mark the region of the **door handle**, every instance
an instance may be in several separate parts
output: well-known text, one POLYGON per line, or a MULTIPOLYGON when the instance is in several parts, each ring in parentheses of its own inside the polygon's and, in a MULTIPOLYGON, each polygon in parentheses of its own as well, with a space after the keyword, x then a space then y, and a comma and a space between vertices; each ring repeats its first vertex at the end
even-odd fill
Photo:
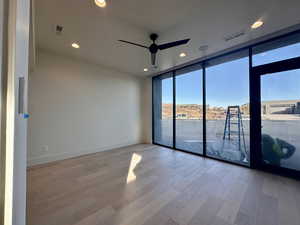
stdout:
POLYGON ((18 94, 18 113, 20 114, 24 114, 25 108, 24 110, 25 104, 25 98, 24 100, 25 94, 25 78, 23 77, 19 77, 19 81, 18 94))

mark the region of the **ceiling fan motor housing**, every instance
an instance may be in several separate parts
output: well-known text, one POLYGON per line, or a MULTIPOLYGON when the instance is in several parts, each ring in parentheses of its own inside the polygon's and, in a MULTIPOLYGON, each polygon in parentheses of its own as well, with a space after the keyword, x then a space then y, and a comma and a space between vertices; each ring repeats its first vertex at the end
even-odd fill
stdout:
POLYGON ((154 43, 150 45, 149 50, 151 54, 155 54, 157 53, 159 48, 158 49, 158 45, 154 42, 157 40, 158 36, 157 34, 153 33, 151 35, 150 33, 150 38, 153 42, 154 43))
POLYGON ((158 46, 154 43, 150 45, 149 49, 152 54, 154 54, 158 52, 158 46))

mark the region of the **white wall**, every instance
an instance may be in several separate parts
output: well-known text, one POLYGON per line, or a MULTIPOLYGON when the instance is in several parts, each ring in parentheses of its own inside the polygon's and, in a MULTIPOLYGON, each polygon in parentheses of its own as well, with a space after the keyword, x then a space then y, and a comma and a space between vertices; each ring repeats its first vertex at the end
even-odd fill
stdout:
POLYGON ((98 66, 82 62, 77 60, 56 55, 43 51, 38 51, 37 66, 29 78, 29 111, 30 115, 28 127, 28 164, 33 165, 66 158, 110 149, 123 146, 144 142, 143 115, 144 110, 142 110, 144 100, 143 88, 145 83, 145 79, 102 68, 98 66))

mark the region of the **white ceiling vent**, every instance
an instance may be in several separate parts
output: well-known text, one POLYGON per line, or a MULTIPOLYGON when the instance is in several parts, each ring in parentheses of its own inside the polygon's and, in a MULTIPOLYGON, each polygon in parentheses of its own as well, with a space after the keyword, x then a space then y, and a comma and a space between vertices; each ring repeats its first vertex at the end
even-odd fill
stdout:
POLYGON ((227 43, 227 41, 231 41, 232 40, 240 37, 244 35, 245 35, 245 31, 240 31, 238 32, 225 37, 224 39, 227 43))
POLYGON ((208 45, 203 45, 199 47, 199 51, 204 52, 208 49, 208 45))

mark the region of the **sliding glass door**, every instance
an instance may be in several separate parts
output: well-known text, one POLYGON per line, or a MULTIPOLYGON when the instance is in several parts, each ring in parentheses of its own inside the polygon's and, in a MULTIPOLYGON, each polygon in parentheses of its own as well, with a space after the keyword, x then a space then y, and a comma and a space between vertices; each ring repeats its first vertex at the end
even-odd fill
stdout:
POLYGON ((153 78, 153 117, 154 131, 153 140, 155 144, 159 144, 171 147, 173 147, 173 78, 172 73, 168 73, 163 76, 153 78))
POLYGON ((188 68, 176 71, 176 74, 175 78, 176 82, 175 88, 176 110, 176 138, 175 147, 182 150, 200 154, 203 154, 203 107, 202 78, 203 72, 200 66, 194 66, 188 68))
POLYGON ((253 116, 257 120, 257 124, 253 124, 254 130, 256 135, 253 139, 255 144, 254 147, 256 150, 254 161, 258 167, 295 176, 300 176, 300 126, 300 57, 294 58, 262 65, 258 66, 252 68, 252 75, 257 84, 251 89, 252 95, 256 97, 253 102, 254 107, 253 116))
POLYGON ((261 113, 262 125, 262 154, 264 162, 275 166, 293 169, 300 171, 300 101, 300 69, 268 74, 261 77, 261 105, 262 109, 261 113))

